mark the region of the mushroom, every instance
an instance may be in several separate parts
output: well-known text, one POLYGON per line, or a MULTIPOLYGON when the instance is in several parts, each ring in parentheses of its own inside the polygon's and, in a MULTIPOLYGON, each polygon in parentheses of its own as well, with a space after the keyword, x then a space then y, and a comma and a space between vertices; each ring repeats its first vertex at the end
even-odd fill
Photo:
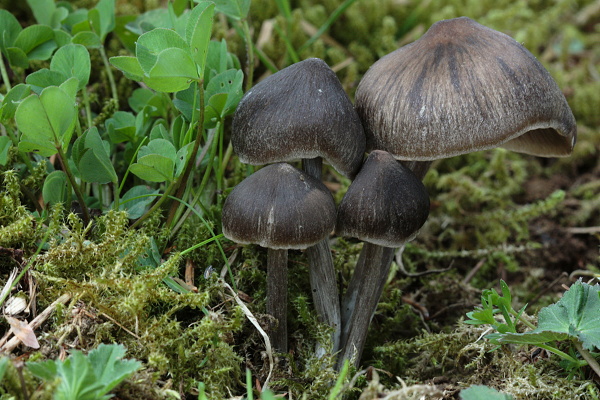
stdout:
MULTIPOLYGON (((234 115, 231 140, 234 149, 242 162, 257 165, 269 163, 302 159, 304 170, 316 179, 321 180, 323 158, 329 162, 338 172, 352 179, 360 168, 364 155, 366 139, 360 120, 351 102, 333 71, 321 59, 311 58, 292 65, 264 79, 244 95, 234 115)), ((333 261, 327 238, 307 250, 311 286, 316 310, 320 320, 334 327, 333 340, 334 349, 338 348, 340 331, 340 303, 333 261)), ((321 356, 325 351, 318 343, 316 352, 321 356)))
POLYGON ((388 151, 398 159, 412 162, 412 168, 422 177, 433 160, 501 146, 518 152, 545 157, 561 157, 570 155, 576 140, 576 122, 564 96, 548 72, 528 50, 509 36, 484 26, 466 17, 437 22, 418 40, 385 56, 372 65, 361 81, 356 92, 356 106, 367 135, 367 150, 380 149, 388 151))
POLYGON ((365 242, 354 272, 342 303, 342 322, 341 353, 337 363, 341 366, 346 359, 353 359, 357 367, 360 360, 370 322, 374 313, 388 275, 395 248, 399 247, 413 238, 427 219, 429 212, 429 198, 426 190, 419 178, 387 152, 376 150, 370 154, 356 178, 350 186, 338 209, 336 227, 336 234, 343 236, 355 237, 365 242))
MULTIPOLYGON (((360 168, 365 150, 365 137, 361 122, 351 102, 333 71, 328 66, 325 62, 317 58, 311 58, 292 65, 266 78, 245 94, 238 106, 234 115, 231 140, 234 149, 241 162, 257 165, 276 162, 325 158, 339 173, 352 179, 360 168)), ((321 170, 317 167, 318 173, 308 172, 320 180, 321 170)))
POLYGON ((225 201, 222 210, 222 226, 225 237, 240 244, 256 244, 268 248, 267 283, 267 313, 272 315, 279 322, 272 335, 273 345, 278 352, 287 352, 287 249, 304 249, 317 243, 330 234, 335 224, 335 204, 329 190, 318 180, 286 163, 277 163, 265 167, 245 179, 233 189, 225 201))

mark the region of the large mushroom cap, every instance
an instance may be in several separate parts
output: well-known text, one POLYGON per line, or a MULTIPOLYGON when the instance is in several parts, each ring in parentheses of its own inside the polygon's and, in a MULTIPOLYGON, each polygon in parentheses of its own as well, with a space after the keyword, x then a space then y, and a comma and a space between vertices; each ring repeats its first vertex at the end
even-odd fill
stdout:
POLYGON ((315 244, 324 238, 334 229, 336 212, 333 197, 327 188, 318 180, 286 163, 280 163, 267 166, 248 177, 234 188, 226 199, 222 209, 223 234, 229 239, 242 244, 258 244, 264 247, 275 249, 303 249, 315 244))
POLYGON ((359 118, 353 106, 335 74, 323 60, 312 58, 292 65, 266 78, 246 93, 240 102, 234 115, 231 140, 234 149, 242 162, 257 165, 275 162, 321 157, 325 159, 339 172, 352 178, 360 168, 365 150, 365 135, 359 118))
POLYGON ((550 75, 536 58, 524 47, 509 36, 486 27, 466 17, 437 22, 418 40, 391 53, 377 61, 367 72, 357 88, 356 107, 366 131, 368 149, 384 149, 400 160, 427 161, 501 146, 516 151, 539 156, 566 156, 570 154, 576 139, 576 122, 564 96, 550 75))
POLYGON ((405 242, 413 238, 429 216, 429 199, 427 191, 421 181, 407 168, 403 166, 391 155, 385 151, 375 150, 370 154, 356 178, 351 184, 338 209, 336 231, 337 235, 353 237, 378 245, 386 247, 399 247, 405 242))

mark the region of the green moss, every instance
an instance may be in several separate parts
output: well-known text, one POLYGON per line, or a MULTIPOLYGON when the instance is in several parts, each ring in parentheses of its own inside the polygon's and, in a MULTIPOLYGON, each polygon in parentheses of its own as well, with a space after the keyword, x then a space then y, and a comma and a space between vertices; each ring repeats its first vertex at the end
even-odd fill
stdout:
POLYGON ((492 351, 492 345, 480 338, 485 329, 462 325, 450 333, 425 334, 408 341, 400 341, 376 348, 375 352, 379 355, 392 374, 405 377, 408 384, 426 381, 435 377, 451 374, 453 380, 460 382, 461 388, 482 382, 520 399, 536 399, 555 400, 571 398, 593 399, 598 397, 598 389, 592 382, 565 378, 564 371, 553 358, 547 359, 542 357, 531 360, 527 349, 506 347, 492 351))

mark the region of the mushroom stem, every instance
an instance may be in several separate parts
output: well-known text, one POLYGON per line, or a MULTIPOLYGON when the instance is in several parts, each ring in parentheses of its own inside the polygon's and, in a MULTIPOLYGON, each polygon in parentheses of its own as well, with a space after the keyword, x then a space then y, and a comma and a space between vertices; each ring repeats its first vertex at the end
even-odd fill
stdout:
MULTIPOLYGON (((320 321, 334 328, 332 336, 333 348, 334 353, 339 349, 341 332, 341 323, 340 300, 334 266, 328 239, 327 237, 315 245, 310 247, 306 250, 309 263, 309 273, 312 296, 316 311, 320 321)), ((303 159, 303 168, 306 173, 321 181, 322 169, 322 157, 317 157, 310 159, 303 159)), ((316 350, 317 357, 321 357, 327 352, 321 343, 317 343, 316 350)))
POLYGON ((401 164, 412 171, 416 177, 422 181, 429 169, 433 161, 408 161, 402 160, 404 161, 400 161, 401 164))
MULTIPOLYGON (((307 249, 307 254, 310 268, 309 275, 313 301, 320 321, 334 328, 332 336, 333 348, 334 353, 339 349, 341 330, 340 302, 333 262, 330 251, 329 245, 327 239, 322 241, 307 249)), ((328 351, 318 342, 316 350, 317 358, 322 356, 328 351)))
POLYGON ((281 250, 268 248, 267 278, 267 296, 266 311, 277 320, 277 325, 275 329, 271 330, 271 338, 273 347, 277 352, 286 353, 288 345, 287 340, 287 293, 288 273, 287 269, 288 257, 288 249, 281 250))
POLYGON ((355 270, 342 302, 342 322, 341 353, 338 359, 338 370, 343 364, 344 360, 353 360, 354 366, 358 367, 365 342, 369 325, 375 311, 387 279, 394 254, 394 248, 385 247, 367 242, 365 242, 356 265, 355 270))

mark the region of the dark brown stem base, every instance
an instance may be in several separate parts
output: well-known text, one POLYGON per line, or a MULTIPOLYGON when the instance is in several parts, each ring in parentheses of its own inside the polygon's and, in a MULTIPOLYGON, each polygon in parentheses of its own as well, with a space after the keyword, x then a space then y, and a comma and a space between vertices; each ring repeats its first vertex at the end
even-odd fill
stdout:
POLYGON ((394 255, 394 249, 380 246, 365 242, 348 288, 342 302, 342 323, 341 352, 338 359, 338 369, 342 368, 344 360, 354 360, 354 366, 358 367, 364 346, 369 325, 374 314, 386 281, 394 255))
POLYGON ((288 348, 287 315, 287 301, 288 279, 287 262, 288 264, 288 250, 282 250, 268 249, 267 282, 267 296, 266 311, 276 319, 276 328, 268 330, 272 345, 276 352, 282 353, 286 353, 288 348))

